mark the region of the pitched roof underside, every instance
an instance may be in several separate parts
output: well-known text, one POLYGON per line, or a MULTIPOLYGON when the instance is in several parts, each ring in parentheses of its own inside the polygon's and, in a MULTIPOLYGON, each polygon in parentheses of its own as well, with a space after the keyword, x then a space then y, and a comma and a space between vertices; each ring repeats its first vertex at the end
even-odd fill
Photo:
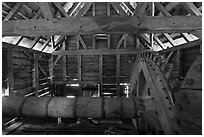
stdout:
MULTIPOLYGON (((122 15, 133 16, 202 16, 202 2, 154 2, 156 3, 151 2, 147 3, 137 2, 115 2, 110 4, 117 13, 119 15, 124 16, 122 15)), ((25 3, 21 2, 15 3, 17 2, 2 2, 2 21, 14 20, 37 19, 44 18, 42 4, 37 2, 27 2, 25 3)), ((176 46, 199 39, 201 36, 193 34, 187 33, 163 33, 159 34, 140 34, 142 44, 147 45, 147 48, 151 48, 156 51, 165 49, 171 47, 176 46), (153 45, 150 43, 153 39, 153 45)), ((53 51, 52 46, 52 42, 56 43, 61 40, 59 34, 54 36, 4 36, 2 41, 14 44, 14 45, 21 46, 34 49, 35 50, 51 53, 53 51)), ((79 2, 50 2, 46 4, 48 4, 54 18, 58 18, 71 17, 81 16, 85 15, 87 11, 88 11, 91 7, 93 11, 93 3, 79 2)))

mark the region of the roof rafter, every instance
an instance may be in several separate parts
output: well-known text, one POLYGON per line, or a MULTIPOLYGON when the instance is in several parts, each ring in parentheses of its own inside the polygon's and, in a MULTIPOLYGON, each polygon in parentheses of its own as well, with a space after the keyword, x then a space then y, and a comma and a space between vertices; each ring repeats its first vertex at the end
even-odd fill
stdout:
POLYGON ((14 7, 10 10, 8 14, 4 19, 3 21, 7 21, 13 18, 14 16, 15 18, 15 16, 18 12, 21 7, 22 7, 24 3, 22 2, 17 2, 14 7))
POLYGON ((54 2, 55 5, 63 15, 64 17, 68 17, 68 15, 65 10, 59 2, 54 2))

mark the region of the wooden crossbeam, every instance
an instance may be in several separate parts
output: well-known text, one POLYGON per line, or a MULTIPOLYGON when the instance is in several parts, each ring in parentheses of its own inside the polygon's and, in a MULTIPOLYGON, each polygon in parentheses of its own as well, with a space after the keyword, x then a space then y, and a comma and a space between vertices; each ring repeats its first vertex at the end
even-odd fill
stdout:
POLYGON ((184 32, 190 32, 196 30, 202 30, 202 16, 175 16, 167 17, 163 16, 163 17, 158 16, 150 17, 152 16, 140 17, 136 17, 132 16, 130 17, 87 17, 79 18, 81 17, 76 18, 48 19, 41 19, 23 20, 3 21, 2 34, 8 36, 12 36, 19 35, 26 36, 59 35, 68 35, 83 34, 106 33, 126 33, 130 34, 153 33, 161 33, 184 32))
MULTIPOLYGON (((89 2, 85 3, 85 4, 80 10, 78 14, 74 15, 74 17, 81 17, 82 16, 88 11, 92 4, 92 2, 89 2)), ((61 35, 58 39, 57 41, 62 39, 65 39, 63 38, 67 35, 61 35)), ((67 16, 70 16, 68 17, 73 16, 73 14, 74 10, 70 15, 67 16)), ((61 43, 57 42, 56 42, 56 47, 61 43)), ((78 8, 74 9, 77 10, 77 9, 78 8)), ((60 42, 61 42, 62 41, 60 41, 60 42)), ((53 49, 53 51, 54 51, 54 50, 53 49)))
POLYGON ((17 45, 21 42, 24 37, 22 35, 22 38, 21 36, 15 45, 17 45))
POLYGON ((119 49, 122 44, 122 41, 123 43, 126 38, 128 34, 124 34, 120 39, 116 47, 116 49, 119 49))
POLYGON ((138 4, 136 8, 133 13, 134 16, 143 16, 145 14, 146 8, 148 4, 148 2, 140 2, 136 3, 138 4))
POLYGON ((182 2, 182 4, 185 8, 191 15, 202 16, 202 14, 198 8, 192 3, 194 2, 182 2))
POLYGON ((39 5, 43 14, 44 18, 53 18, 53 14, 51 10, 50 6, 48 2, 39 2, 39 5))
POLYGON ((80 35, 77 36, 84 49, 87 49, 87 47, 84 41, 80 35))
POLYGON ((63 15, 64 17, 68 17, 68 15, 62 6, 59 2, 54 2, 55 5, 63 15))
POLYGON ((79 12, 76 16, 77 18, 77 16, 81 16, 85 14, 89 9, 91 6, 93 2, 86 2, 84 6, 83 5, 83 9, 82 7, 79 12))
POLYGON ((22 2, 17 2, 14 7, 10 10, 8 14, 4 19, 3 21, 7 21, 15 17, 15 16, 18 12, 21 7, 22 7, 24 3, 22 2))
POLYGON ((55 51, 51 54, 56 55, 62 55, 60 56, 67 55, 97 55, 102 54, 106 55, 113 54, 137 54, 144 51, 150 51, 152 50, 143 49, 139 50, 139 49, 132 50, 134 49, 89 49, 85 50, 73 50, 59 51, 55 51))
POLYGON ((41 36, 37 36, 39 37, 36 37, 33 41, 32 45, 30 47, 32 50, 38 42, 40 40, 41 36))
MULTIPOLYGON (((158 9, 159 11, 160 9, 161 14, 165 15, 166 16, 171 16, 171 14, 169 12, 170 9, 166 10, 168 9, 164 8, 164 7, 160 2, 156 2, 155 4, 158 9)), ((173 40, 169 34, 165 33, 163 34, 171 44, 173 46, 177 45, 176 44, 174 40, 173 40)), ((189 37, 187 33, 182 33, 182 34, 187 41, 189 41, 188 37, 189 37)))
POLYGON ((119 12, 120 15, 125 16, 129 16, 127 14, 117 2, 111 2, 111 4, 115 10, 119 12))
POLYGON ((162 49, 164 49, 164 45, 155 34, 153 37, 154 39, 162 49))
POLYGON ((177 44, 171 37, 168 33, 163 33, 163 34, 170 43, 172 46, 176 46, 177 44))

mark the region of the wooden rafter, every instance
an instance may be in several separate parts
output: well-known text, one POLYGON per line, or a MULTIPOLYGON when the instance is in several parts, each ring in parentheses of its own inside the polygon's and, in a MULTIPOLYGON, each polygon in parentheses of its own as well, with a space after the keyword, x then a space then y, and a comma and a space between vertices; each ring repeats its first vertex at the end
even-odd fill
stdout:
POLYGON ((202 16, 202 14, 198 8, 192 3, 194 2, 182 2, 182 4, 185 8, 191 15, 202 16))
POLYGON ((138 4, 136 8, 133 13, 135 17, 136 16, 143 16, 145 14, 146 8, 148 4, 148 2, 139 2, 136 4, 138 4))
POLYGON ((156 35, 153 36, 154 39, 162 49, 164 49, 164 45, 156 35))
POLYGON ((51 8, 48 2, 39 2, 40 7, 43 14, 44 18, 53 18, 53 14, 51 10, 51 8))
POLYGON ((119 12, 120 15, 125 16, 129 16, 127 14, 117 2, 111 2, 111 4, 115 10, 119 12))
POLYGON ((63 15, 64 17, 68 17, 68 15, 62 6, 59 2, 54 2, 55 5, 63 15))
MULTIPOLYGON (((89 9, 91 7, 92 2, 87 2, 87 3, 85 3, 85 5, 81 9, 78 14, 74 15, 75 17, 80 17, 85 14, 89 9)), ((60 43, 59 42, 62 42, 61 39, 64 39, 64 38, 66 35, 62 35, 57 39, 56 48, 52 52, 55 50, 60 43), (60 41, 59 40, 60 40, 60 41), (59 42, 58 41, 59 41, 59 42)), ((73 16, 74 11, 70 15, 68 15, 70 17, 70 16, 73 16)), ((77 10, 77 8, 74 9, 77 10)))
POLYGON ((126 33, 130 34, 153 33, 161 33, 184 32, 189 32, 202 29, 202 16, 175 16, 167 17, 163 16, 163 17, 158 16, 150 17, 152 16, 139 17, 141 18, 130 16, 132 17, 94 17, 72 18, 63 18, 59 20, 57 19, 51 19, 23 20, 3 21, 2 34, 9 36, 16 36, 20 35, 24 36, 29 35, 29 36, 56 35, 69 35, 82 34, 105 33, 126 33))
POLYGON ((22 7, 24 3, 22 2, 17 2, 15 6, 10 10, 8 14, 4 19, 3 21, 7 21, 15 17, 15 16, 18 12, 21 7, 22 7))
MULTIPOLYGON (((158 9, 160 12, 159 14, 161 15, 168 16, 172 16, 169 12, 172 8, 173 10, 173 6, 174 7, 180 3, 174 2, 170 3, 166 5, 166 7, 163 6, 160 2, 156 2, 155 5, 158 9)), ((186 33, 181 33, 182 36, 188 41, 190 40, 188 39, 189 37, 190 36, 186 33)), ((172 40, 167 38, 169 37, 166 37, 169 42, 172 43, 170 41, 172 40)), ((164 34, 167 35, 169 34, 164 34)))
POLYGON ((32 50, 38 42, 40 40, 41 36, 37 36, 39 37, 36 37, 33 41, 32 45, 30 47, 32 50))
MULTIPOLYGON (((155 5, 159 11, 160 11, 162 15, 167 16, 171 16, 170 12, 169 14, 170 7, 168 10, 165 8, 164 7, 160 2, 156 2, 155 5)), ((176 42, 172 39, 170 35, 166 33, 163 34, 173 47, 174 46, 176 45, 176 42)), ((187 33, 182 33, 183 36, 185 36, 183 37, 189 41, 188 38, 189 37, 187 33)))

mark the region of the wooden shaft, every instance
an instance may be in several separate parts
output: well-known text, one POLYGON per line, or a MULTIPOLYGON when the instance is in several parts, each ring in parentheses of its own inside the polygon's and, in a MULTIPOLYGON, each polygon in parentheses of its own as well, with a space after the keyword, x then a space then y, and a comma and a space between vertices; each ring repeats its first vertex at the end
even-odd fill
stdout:
POLYGON ((33 96, 27 97, 17 97, 6 96, 2 97, 2 112, 3 116, 7 117, 10 116, 18 116, 41 117, 51 117, 74 118, 131 118, 131 119, 135 117, 134 115, 137 110, 133 110, 138 107, 133 106, 137 103, 130 98, 124 98, 120 97, 116 98, 112 98, 78 97, 74 98, 58 97, 37 97, 33 96))

